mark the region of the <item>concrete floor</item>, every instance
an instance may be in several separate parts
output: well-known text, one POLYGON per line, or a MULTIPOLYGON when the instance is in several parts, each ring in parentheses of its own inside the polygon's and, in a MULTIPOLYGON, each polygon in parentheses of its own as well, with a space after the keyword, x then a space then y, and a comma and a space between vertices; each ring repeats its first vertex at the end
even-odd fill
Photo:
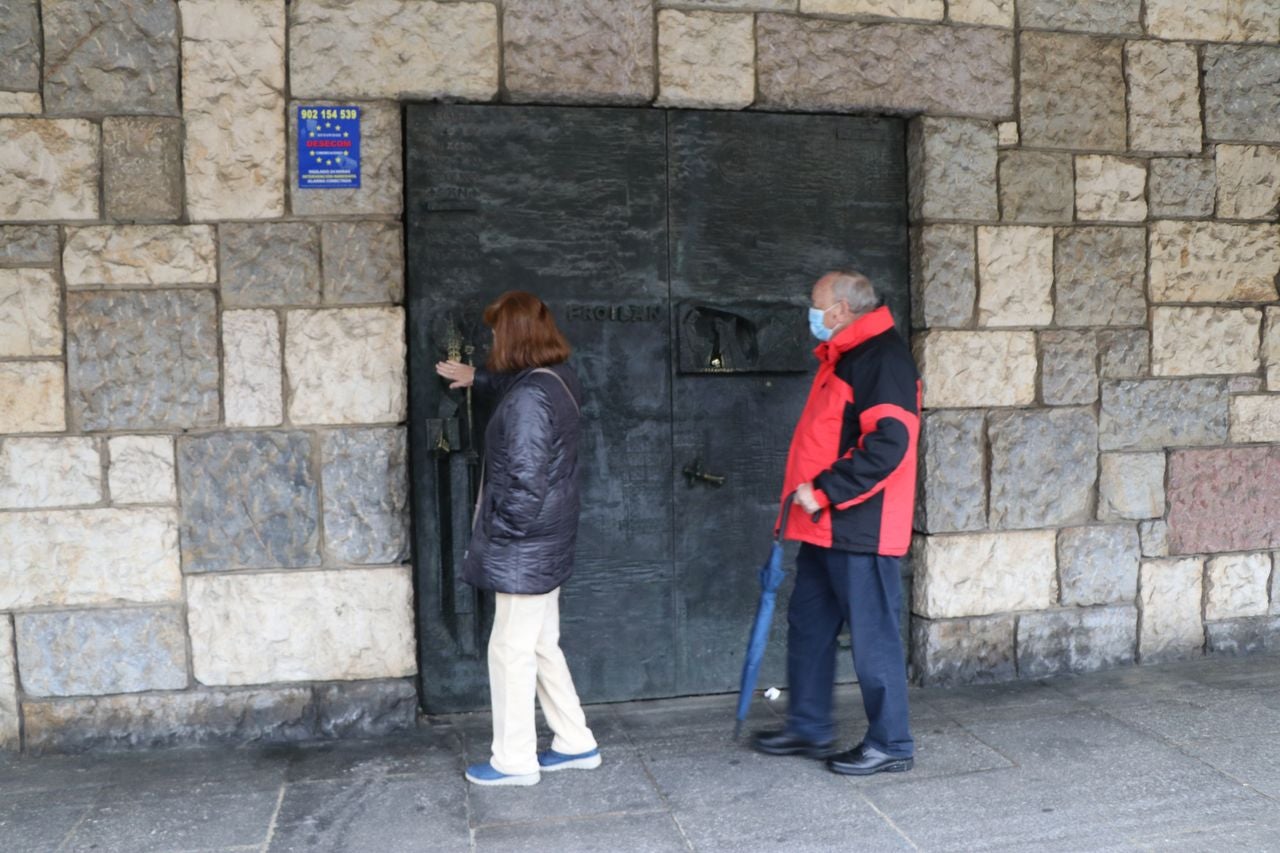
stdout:
MULTIPOLYGON (((588 711, 606 758, 602 769, 547 775, 536 788, 472 789, 460 778, 464 762, 487 757, 488 720, 483 714, 438 718, 412 735, 372 741, 0 759, 0 851, 353 851, 588 851, 841 850, 1280 851, 1280 657, 1270 656, 1129 669, 1077 677, 985 687, 913 691, 913 718, 918 746, 916 768, 910 773, 856 780, 831 775, 816 761, 759 756, 730 741, 734 699, 726 696, 590 707, 588 711)), ((850 743, 861 728, 856 691, 843 690, 839 699, 850 743)), ((770 726, 777 717, 760 699, 752 724, 770 726)))

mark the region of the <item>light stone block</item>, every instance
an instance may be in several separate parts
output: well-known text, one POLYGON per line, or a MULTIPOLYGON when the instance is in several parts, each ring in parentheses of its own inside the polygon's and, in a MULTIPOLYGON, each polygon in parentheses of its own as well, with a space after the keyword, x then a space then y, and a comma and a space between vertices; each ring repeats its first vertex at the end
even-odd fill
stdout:
POLYGON ((117 509, 113 508, 26 512, 0 515, 0 610, 103 604, 115 602, 142 603, 176 601, 182 598, 176 511, 166 508, 117 509))
POLYGON ((1150 295, 1153 302, 1239 302, 1272 301, 1277 299, 1276 279, 1280 272, 1280 227, 1273 224, 1233 224, 1218 222, 1195 222, 1162 221, 1152 224, 1149 240, 1150 295))
POLYGON ((99 503, 102 498, 101 460, 96 439, 67 437, 63 438, 0 438, 0 509, 23 509, 89 505, 99 503))
POLYGON ((1056 532, 1052 530, 938 535, 917 538, 914 554, 913 613, 928 618, 975 616, 1023 610, 1042 610, 1053 606, 1058 596, 1056 569, 1056 532))
POLYGON ((958 219, 995 219, 998 214, 997 178, 998 160, 996 129, 991 122, 971 119, 925 117, 912 120, 908 129, 909 201, 913 220, 958 219))
POLYGON ((16 363, 0 363, 0 433, 60 432, 66 429, 66 392, 65 369, 63 363, 41 362, 20 362, 16 363))
POLYGON ((182 44, 182 98, 186 131, 184 154, 187 211, 191 221, 272 218, 284 215, 286 171, 285 72, 286 6, 272 0, 181 0, 182 44))
POLYGON ((177 500, 173 439, 168 436, 144 435, 114 436, 108 440, 109 469, 108 475, 112 504, 175 504, 177 500))
POLYGON ((43 111, 43 103, 40 93, 34 92, 0 92, 0 115, 40 115, 43 111))
POLYGON ((1217 217, 1225 219, 1264 219, 1274 221, 1280 201, 1280 147, 1257 145, 1217 145, 1215 151, 1217 182, 1217 217))
POLYGON ((98 226, 70 229, 63 255, 63 269, 68 286, 115 286, 193 284, 211 284, 217 281, 217 249, 212 226, 201 225, 124 225, 120 226, 98 226))
POLYGON ((1222 555, 1208 558, 1205 572, 1205 620, 1210 621, 1265 615, 1269 612, 1268 587, 1272 569, 1272 561, 1270 552, 1222 555))
POLYGON ((1280 395, 1240 395, 1231 397, 1230 410, 1230 441, 1240 443, 1280 443, 1280 395))
MULTIPOLYGON (((966 23, 1011 28, 1014 24, 1014 0, 951 0, 948 4, 948 16, 950 21, 957 23, 966 23)), ((1016 136, 1010 144, 1017 144, 1016 136)))
POLYGON ((1260 342, 1262 311, 1256 308, 1184 307, 1161 306, 1152 310, 1152 369, 1155 376, 1234 374, 1256 373, 1260 367, 1260 342))
POLYGON ((1017 122, 1000 122, 997 126, 998 144, 1002 146, 1015 146, 1019 144, 1020 140, 1020 131, 1017 122))
POLYGON ((1140 570, 1139 593, 1139 657, 1144 664, 1200 655, 1203 650, 1205 639, 1201 609, 1204 567, 1202 560, 1195 558, 1157 558, 1143 561, 1140 570))
POLYGON ((202 575, 188 579, 188 603, 194 674, 205 685, 255 684, 281 682, 347 680, 407 676, 416 672, 411 578, 408 569, 397 568, 240 575, 202 575))
POLYGON ((0 357, 58 356, 62 354, 61 294, 57 279, 51 271, 36 269, 0 269, 0 357))
POLYGON ((872 16, 891 18, 907 18, 934 21, 943 20, 945 10, 943 0, 800 0, 800 13, 805 14, 872 16))
POLYGON ((658 12, 658 104, 675 107, 740 109, 750 105, 755 98, 755 23, 752 15, 665 9, 658 12))
POLYGON ((401 308, 352 308, 289 311, 286 321, 285 362, 289 387, 287 411, 294 424, 334 424, 399 422, 405 418, 407 401, 404 314, 401 308))
POLYGON ((1146 0, 1146 25, 1149 35, 1163 39, 1182 39, 1204 41, 1277 41, 1277 9, 1274 0, 1146 0))
POLYGON ((1146 167, 1142 162, 1106 155, 1085 155, 1076 157, 1076 211, 1079 219, 1089 221, 1142 221, 1147 217, 1146 188, 1146 167))
POLYGON ((1156 519, 1165 515, 1165 454, 1161 452, 1139 452, 1135 453, 1103 453, 1100 458, 1101 465, 1098 514, 1099 520, 1108 521, 1156 519))
POLYGON ((270 310, 224 311, 222 318, 222 335, 225 417, 227 426, 244 427, 279 426, 283 418, 282 358, 278 315, 270 310))
POLYGON ((97 124, 81 119, 52 120, 31 118, 0 119, 0 221, 77 220, 93 220, 99 217, 99 190, 101 174, 99 154, 101 132, 97 124))
POLYGON ((493 4, 473 2, 446 3, 423 0, 362 0, 356 4, 339 0, 304 0, 293 4, 290 14, 289 60, 291 92, 297 98, 369 98, 410 99, 456 98, 479 101, 490 100, 498 92, 499 56, 497 9, 493 4))
POLYGON ((21 724, 13 629, 10 617, 6 615, 0 615, 0 751, 16 751, 20 746, 21 724))
POLYGON ((1280 551, 1272 552, 1273 564, 1273 569, 1270 584, 1270 615, 1280 615, 1280 551))
POLYGON ((990 327, 1049 325, 1053 318, 1052 286, 1053 282, 1053 229, 1024 226, 982 226, 977 233, 978 265, 978 321, 980 325, 990 327))
POLYGON ((1128 85, 1129 133, 1129 147, 1133 150, 1186 153, 1200 153, 1203 134, 1200 105, 1199 68, 1196 49, 1191 45, 1152 41, 1131 41, 1125 46, 1125 71, 1128 85))
POLYGON ((1036 340, 1034 332, 1005 332, 931 331, 921 337, 916 348, 924 385, 924 405, 928 408, 955 408, 1029 405, 1035 401, 1037 367, 1036 340))
POLYGON ((1263 356, 1266 374, 1266 386, 1268 391, 1280 391, 1280 308, 1268 307, 1265 311, 1265 321, 1263 351, 1263 356))

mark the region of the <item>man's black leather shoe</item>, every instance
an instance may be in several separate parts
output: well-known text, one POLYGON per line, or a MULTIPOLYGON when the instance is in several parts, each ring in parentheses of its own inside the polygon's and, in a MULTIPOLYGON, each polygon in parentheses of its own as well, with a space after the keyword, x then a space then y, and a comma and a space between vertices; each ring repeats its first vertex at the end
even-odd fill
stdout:
POLYGON ((863 776, 883 772, 904 772, 912 769, 914 761, 912 757, 893 757, 865 744, 860 744, 854 748, 828 758, 826 764, 828 769, 837 774, 863 776))
POLYGON ((827 758, 835 754, 837 748, 830 742, 824 744, 816 743, 791 735, 784 731, 763 731, 755 733, 752 743, 755 750, 770 755, 800 755, 811 758, 820 759, 827 758))

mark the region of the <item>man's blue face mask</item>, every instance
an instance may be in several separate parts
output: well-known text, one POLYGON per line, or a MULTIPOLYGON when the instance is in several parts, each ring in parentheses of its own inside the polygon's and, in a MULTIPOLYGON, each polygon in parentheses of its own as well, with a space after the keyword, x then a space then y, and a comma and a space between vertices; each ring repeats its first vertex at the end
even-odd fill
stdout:
POLYGON ((829 341, 833 334, 833 330, 825 326, 824 321, 825 315, 831 308, 826 309, 825 311, 814 307, 809 307, 809 327, 813 336, 820 341, 824 342, 829 341))

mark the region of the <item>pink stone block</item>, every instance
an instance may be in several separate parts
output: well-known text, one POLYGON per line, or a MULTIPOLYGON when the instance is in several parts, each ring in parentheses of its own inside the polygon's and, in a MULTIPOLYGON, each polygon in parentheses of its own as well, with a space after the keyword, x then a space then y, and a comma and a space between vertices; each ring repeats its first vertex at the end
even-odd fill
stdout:
POLYGON ((1170 454, 1168 498, 1169 502, 1168 535, 1171 555, 1271 549, 1280 547, 1280 446, 1219 449, 1195 449, 1175 451, 1170 454))

